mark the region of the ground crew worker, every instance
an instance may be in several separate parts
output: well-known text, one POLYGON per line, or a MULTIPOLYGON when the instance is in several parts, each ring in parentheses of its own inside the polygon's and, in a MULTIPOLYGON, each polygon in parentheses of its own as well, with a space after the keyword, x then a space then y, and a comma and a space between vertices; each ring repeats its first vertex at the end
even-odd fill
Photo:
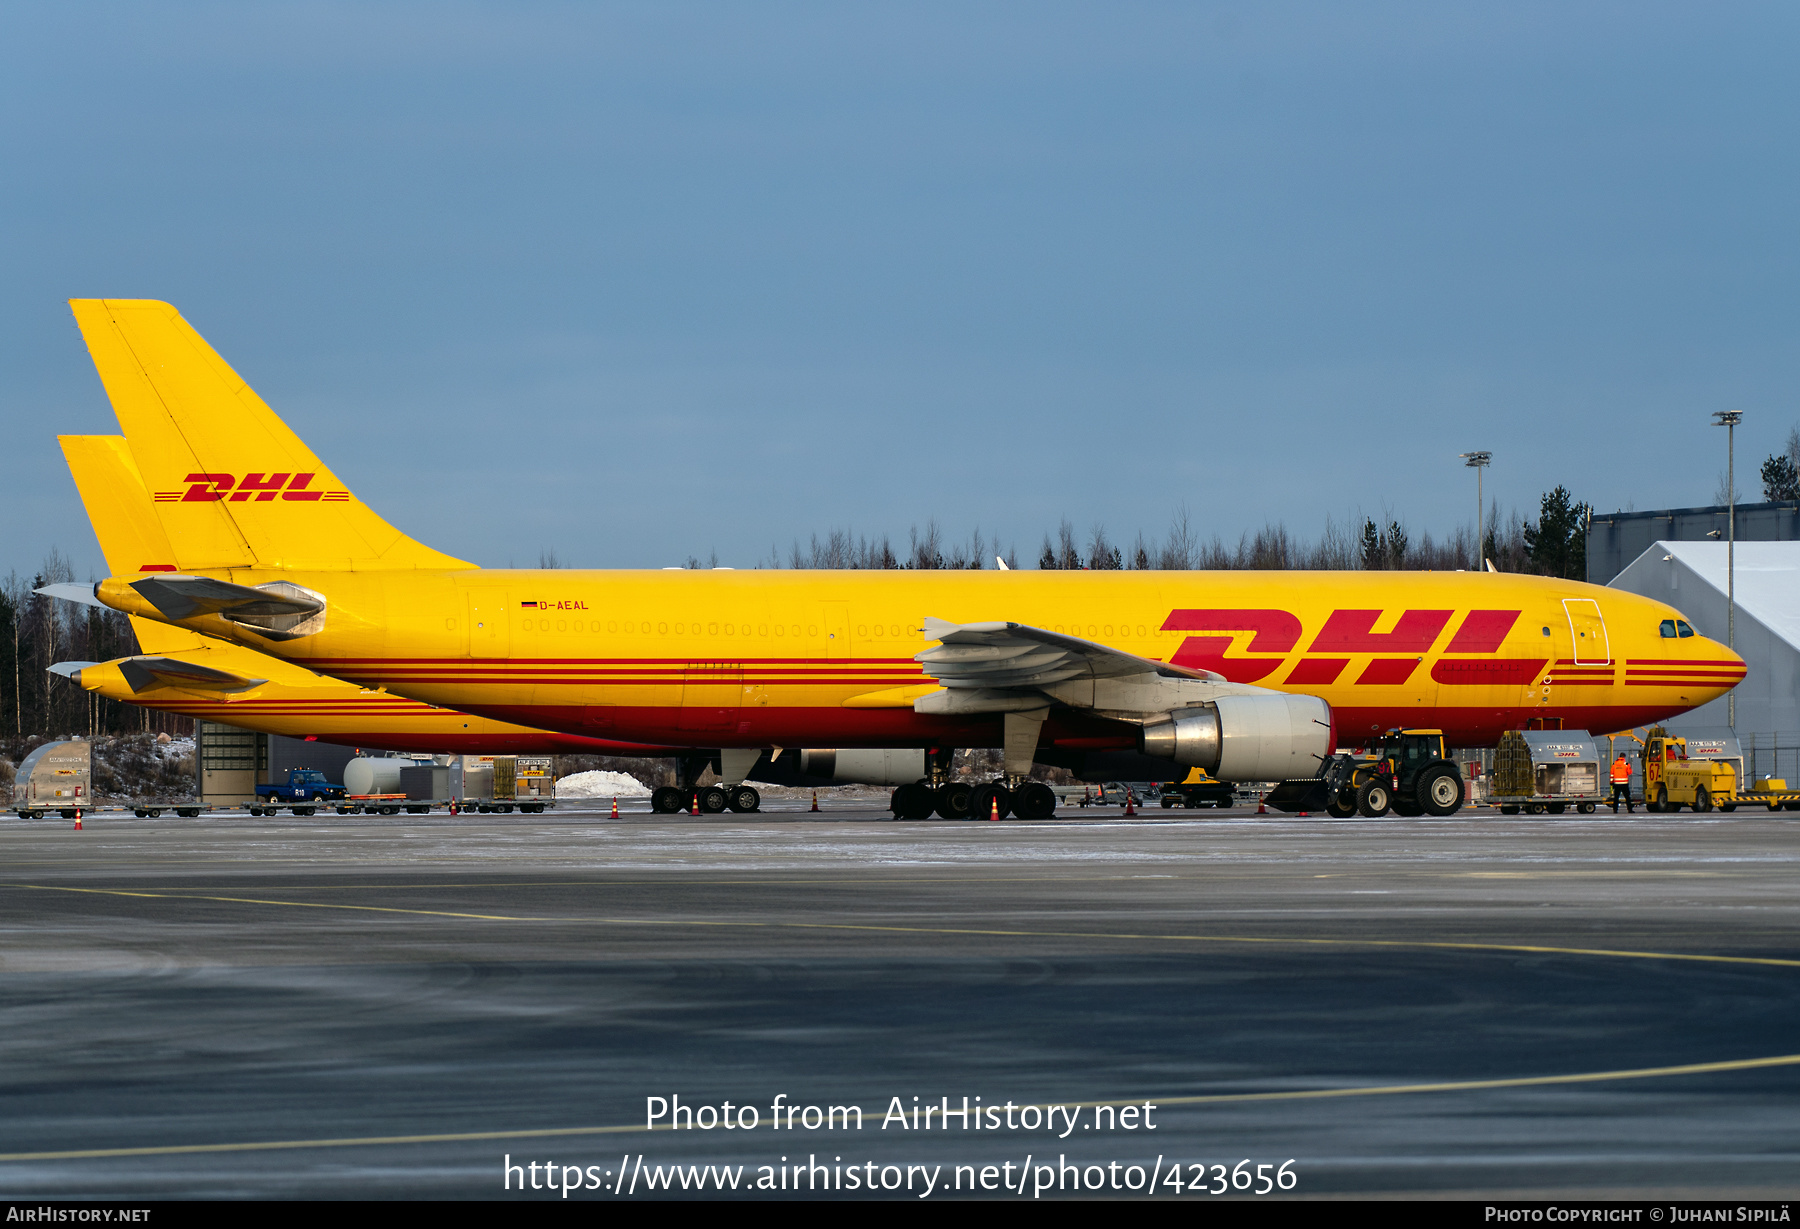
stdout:
POLYGON ((1612 796, 1611 804, 1614 814, 1618 813, 1620 802, 1622 798, 1628 814, 1632 812, 1632 801, 1630 791, 1631 766, 1624 753, 1620 752, 1611 766, 1612 796))

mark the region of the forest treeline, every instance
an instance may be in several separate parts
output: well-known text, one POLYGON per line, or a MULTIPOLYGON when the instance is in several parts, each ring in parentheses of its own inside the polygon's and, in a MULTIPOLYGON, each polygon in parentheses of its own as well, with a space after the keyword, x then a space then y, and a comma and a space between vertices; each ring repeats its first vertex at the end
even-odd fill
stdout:
MULTIPOLYGON (((758 566, 779 568, 964 570, 995 567, 998 556, 1011 568, 1217 570, 1247 569, 1446 570, 1474 567, 1473 534, 1466 526, 1439 540, 1426 531, 1415 538, 1399 519, 1328 522, 1318 540, 1304 540, 1278 523, 1228 541, 1203 534, 1184 510, 1176 515, 1165 535, 1153 541, 1140 532, 1130 543, 1115 542, 1102 525, 1080 533, 1068 519, 1044 536, 1040 550, 1022 560, 1017 550, 975 531, 963 539, 949 540, 934 519, 911 531, 903 550, 889 540, 834 531, 771 555, 758 566)), ((39 735, 158 733, 191 734, 191 720, 100 697, 47 670, 55 662, 110 660, 139 652, 129 621, 118 612, 48 598, 33 592, 41 586, 75 580, 69 559, 53 548, 33 576, 8 575, 0 584, 0 734, 39 735)), ((1499 570, 1580 578, 1585 575, 1585 528, 1589 509, 1560 487, 1544 496, 1535 522, 1489 510, 1483 553, 1499 570)), ((539 565, 557 567, 555 556, 546 552, 539 565)), ((690 558, 689 567, 711 566, 690 558)))
MULTIPOLYGON (((1241 534, 1234 542, 1201 531, 1184 508, 1159 539, 1138 532, 1131 542, 1116 541, 1102 524, 1080 532, 1067 518, 1043 537, 1041 547, 1030 561, 1043 570, 1449 570, 1478 568, 1472 528, 1464 525, 1440 540, 1427 531, 1416 537, 1395 517, 1329 520, 1317 540, 1303 539, 1279 523, 1241 534)), ((766 568, 955 570, 1021 566, 1017 549, 975 531, 966 539, 948 539, 934 518, 910 530, 906 547, 897 549, 889 536, 872 537, 841 529, 813 535, 804 546, 797 538, 785 554, 775 547, 757 566, 766 568)), ((1482 557, 1499 571, 1585 578, 1585 537, 1590 508, 1560 486, 1543 496, 1536 521, 1523 520, 1515 510, 1503 519, 1495 502, 1485 516, 1482 557)), ((716 554, 708 564, 690 556, 689 568, 717 566, 716 554)))
POLYGON ((70 661, 103 661, 138 653, 139 649, 128 619, 118 612, 49 598, 33 592, 44 585, 75 580, 69 560, 53 547, 37 572, 28 578, 12 573, 0 581, 0 733, 22 735, 119 734, 145 732, 191 733, 192 721, 101 697, 86 691, 70 679, 47 672, 50 665, 70 661))

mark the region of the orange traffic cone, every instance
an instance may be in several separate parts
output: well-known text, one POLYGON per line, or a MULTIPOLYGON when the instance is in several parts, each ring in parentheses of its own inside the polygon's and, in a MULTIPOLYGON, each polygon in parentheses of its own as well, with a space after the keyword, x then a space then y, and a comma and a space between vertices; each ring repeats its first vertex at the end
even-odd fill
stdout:
POLYGON ((615 796, 612 801, 611 817, 615 819, 619 818, 618 798, 615 796))
POLYGON ((989 817, 990 821, 998 822, 1001 818, 999 813, 998 804, 998 797, 995 795, 991 797, 991 812, 989 817))
POLYGON ((1123 815, 1128 816, 1133 816, 1138 813, 1135 807, 1135 797, 1133 792, 1128 790, 1126 794, 1126 803, 1123 815))
POLYGON ((78 808, 75 813, 74 830, 79 831, 83 830, 82 816, 81 812, 78 808))
POLYGON ((698 801, 698 792, 694 791, 691 797, 691 804, 689 813, 696 816, 700 814, 700 805, 698 801))
POLYGON ((809 813, 819 813, 820 809, 818 803, 818 799, 817 790, 815 789, 812 794, 812 801, 809 813))
POLYGON ((1257 814, 1262 815, 1267 814, 1266 801, 1266 793, 1259 795, 1259 800, 1257 814))

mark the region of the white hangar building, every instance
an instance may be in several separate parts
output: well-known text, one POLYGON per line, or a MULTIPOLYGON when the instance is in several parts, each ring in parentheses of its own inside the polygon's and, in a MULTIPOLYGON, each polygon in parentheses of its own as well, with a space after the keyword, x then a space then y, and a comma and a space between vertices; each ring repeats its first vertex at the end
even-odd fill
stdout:
MULTIPOLYGON (((1736 689, 1736 730, 1748 756, 1754 739, 1762 772, 1775 767, 1767 752, 1779 746, 1779 773, 1800 777, 1800 678, 1800 541, 1739 541, 1735 547, 1736 649, 1749 666, 1746 678, 1736 689)), ((1610 586, 1663 601, 1681 610, 1697 631, 1724 644, 1727 640, 1727 543, 1720 541, 1656 541, 1612 580, 1610 586)), ((1727 726, 1727 699, 1722 697, 1667 723, 1674 734, 1727 726)))

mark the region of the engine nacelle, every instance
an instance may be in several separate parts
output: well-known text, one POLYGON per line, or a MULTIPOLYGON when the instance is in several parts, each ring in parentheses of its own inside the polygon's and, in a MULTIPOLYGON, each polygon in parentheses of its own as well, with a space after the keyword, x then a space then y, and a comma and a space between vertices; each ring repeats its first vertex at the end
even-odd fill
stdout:
POLYGON ((1166 719, 1146 725, 1142 732, 1143 753, 1185 766, 1202 768, 1217 779, 1231 781, 1275 781, 1316 776, 1335 748, 1330 706, 1317 696, 1269 694, 1244 696, 1222 696, 1203 705, 1174 712, 1166 719))
POLYGON ((918 782, 926 776, 925 751, 918 748, 887 748, 869 749, 854 748, 850 749, 804 749, 800 751, 800 769, 803 776, 824 778, 847 784, 896 785, 918 782))

